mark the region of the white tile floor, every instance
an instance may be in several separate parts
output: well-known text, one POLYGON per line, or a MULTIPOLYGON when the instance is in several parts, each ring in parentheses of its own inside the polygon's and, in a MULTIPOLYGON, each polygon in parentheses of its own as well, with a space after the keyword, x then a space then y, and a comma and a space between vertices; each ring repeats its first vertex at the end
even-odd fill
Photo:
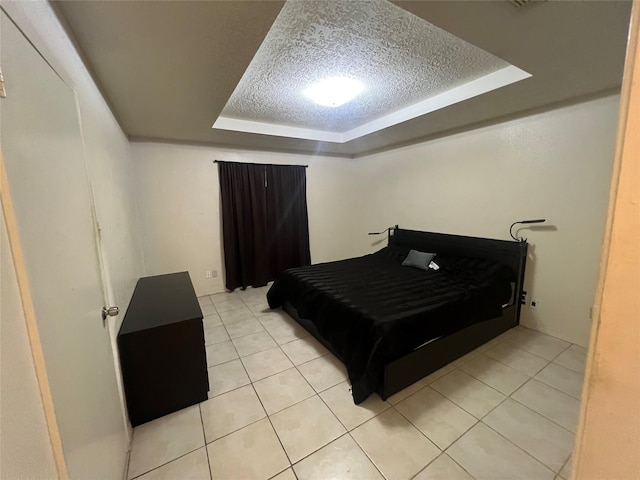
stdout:
POLYGON ((353 404, 344 366, 282 311, 269 311, 265 299, 266 288, 202 297, 210 383, 209 400, 135 428, 128 474, 128 479, 261 479, 288 480, 340 478, 377 479, 568 479, 586 355, 584 348, 519 326, 383 402, 375 393, 359 406, 353 404))

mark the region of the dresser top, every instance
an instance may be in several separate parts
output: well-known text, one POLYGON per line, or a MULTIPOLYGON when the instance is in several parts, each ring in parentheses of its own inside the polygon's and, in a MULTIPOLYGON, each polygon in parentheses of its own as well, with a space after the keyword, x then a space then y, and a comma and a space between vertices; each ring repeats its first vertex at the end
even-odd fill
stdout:
POLYGON ((202 313, 188 272, 175 273, 139 278, 119 332, 122 335, 185 321, 202 318, 202 313))

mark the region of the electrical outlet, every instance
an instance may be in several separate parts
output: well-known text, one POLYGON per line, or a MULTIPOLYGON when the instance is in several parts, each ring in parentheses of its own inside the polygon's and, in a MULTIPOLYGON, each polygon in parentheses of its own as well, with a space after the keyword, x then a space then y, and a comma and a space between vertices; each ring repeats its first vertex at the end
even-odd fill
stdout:
POLYGON ((211 270, 207 270, 206 272, 205 270, 205 278, 212 278, 212 272, 211 270))
POLYGON ((539 300, 535 299, 532 299, 531 302, 531 307, 532 309, 536 309, 539 305, 539 300))
POLYGON ((212 276, 213 278, 217 278, 218 276, 218 272, 217 270, 213 270, 212 272, 212 276))

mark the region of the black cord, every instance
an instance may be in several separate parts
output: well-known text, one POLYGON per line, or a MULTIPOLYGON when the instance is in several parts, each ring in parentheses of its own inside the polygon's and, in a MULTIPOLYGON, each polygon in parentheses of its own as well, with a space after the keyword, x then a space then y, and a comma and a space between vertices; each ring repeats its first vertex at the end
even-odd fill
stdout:
POLYGON ((520 223, 522 222, 515 222, 511 225, 510 230, 510 234, 513 239, 513 240, 518 241, 527 241, 520 238, 515 237, 513 234, 512 230, 515 225, 520 223))

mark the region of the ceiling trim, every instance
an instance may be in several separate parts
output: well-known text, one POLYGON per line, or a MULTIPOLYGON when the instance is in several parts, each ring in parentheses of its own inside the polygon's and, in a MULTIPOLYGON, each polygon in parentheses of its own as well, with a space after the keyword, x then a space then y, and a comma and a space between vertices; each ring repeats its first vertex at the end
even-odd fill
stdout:
POLYGON ((231 143, 183 140, 174 140, 151 137, 135 136, 128 136, 129 143, 148 143, 187 146, 209 148, 224 150, 233 150, 279 153, 290 155, 302 155, 316 157, 331 157, 336 158, 351 159, 355 158, 353 154, 347 153, 342 153, 328 152, 320 150, 312 153, 308 150, 297 148, 277 148, 240 145, 231 143))
POLYGON ((224 150, 237 150, 308 155, 316 157, 334 157, 348 159, 357 159, 393 150, 407 147, 458 134, 491 126, 550 111, 620 94, 620 86, 606 89, 594 93, 583 95, 566 100, 555 102, 538 107, 523 110, 506 115, 461 126, 444 130, 405 141, 397 142, 383 147, 371 149, 357 153, 338 153, 319 150, 312 153, 307 150, 294 148, 270 148, 246 146, 240 146, 231 143, 188 140, 174 140, 151 137, 133 136, 127 137, 130 143, 153 143, 213 148, 224 150))
POLYGON ((496 125, 543 113, 584 103, 620 94, 620 86, 617 87, 611 88, 561 101, 555 102, 537 107, 519 111, 509 114, 469 124, 454 128, 447 129, 405 141, 394 143, 386 146, 352 154, 349 158, 356 159, 393 150, 408 147, 455 135, 496 125))
POLYGON ((349 141, 435 111, 516 82, 531 77, 531 74, 512 65, 506 67, 429 98, 389 114, 348 131, 343 134, 343 142, 349 141))
POLYGON ((270 123, 253 121, 226 117, 220 116, 213 125, 212 128, 217 129, 277 136, 329 142, 336 143, 344 143, 344 134, 336 132, 332 132, 270 123))
POLYGON ((276 136, 337 143, 344 143, 449 106, 522 80, 531 77, 529 73, 512 65, 500 69, 429 98, 423 100, 342 133, 303 128, 286 125, 246 120, 221 116, 217 119, 211 128, 218 129, 276 136))

